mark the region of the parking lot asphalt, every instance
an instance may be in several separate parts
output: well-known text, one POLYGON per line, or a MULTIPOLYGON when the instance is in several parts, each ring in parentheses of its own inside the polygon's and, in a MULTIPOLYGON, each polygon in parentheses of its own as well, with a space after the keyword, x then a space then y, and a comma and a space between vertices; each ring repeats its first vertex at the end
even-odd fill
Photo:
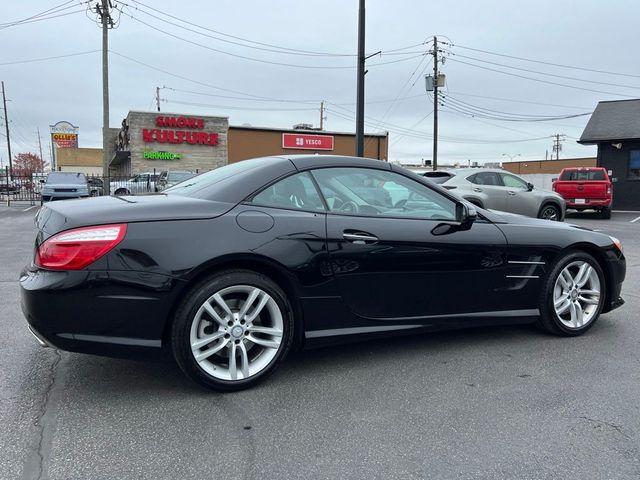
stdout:
POLYGON ((569 214, 567 221, 615 235, 624 242, 628 271, 623 293, 627 305, 606 315, 583 337, 567 339, 549 336, 529 326, 474 329, 355 344, 292 354, 277 373, 255 389, 231 394, 206 393, 188 381, 171 361, 120 360, 41 349, 27 331, 19 305, 18 273, 32 255, 35 207, 0 207, 0 479, 137 479, 228 478, 347 479, 377 478, 492 479, 638 479, 640 473, 640 221, 632 222, 640 213, 614 213, 611 221, 589 214, 569 214))

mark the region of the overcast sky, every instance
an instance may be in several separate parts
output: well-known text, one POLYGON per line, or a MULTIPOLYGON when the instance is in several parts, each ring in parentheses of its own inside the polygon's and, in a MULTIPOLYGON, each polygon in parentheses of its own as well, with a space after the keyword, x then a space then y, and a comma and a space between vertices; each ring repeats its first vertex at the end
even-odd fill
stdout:
MULTIPOLYGON (((515 159, 544 159, 555 133, 566 134, 561 158, 595 156, 595 148, 575 143, 590 117, 554 118, 591 113, 599 101, 640 97, 640 64, 637 60, 637 36, 640 4, 637 0, 529 1, 482 1, 368 0, 366 11, 366 51, 383 53, 368 60, 366 80, 366 132, 390 131, 390 159, 408 163, 432 158, 433 101, 425 93, 424 74, 432 72, 431 39, 437 33, 446 61, 439 69, 447 76, 440 116, 439 163, 501 161, 512 155, 515 159), (515 59, 508 56, 583 68, 573 69, 515 59)), ((230 124, 288 128, 297 123, 319 124, 319 102, 326 101, 325 130, 355 131, 357 24, 358 2, 341 0, 203 1, 129 0, 115 3, 119 27, 109 32, 110 62, 111 127, 117 127, 129 110, 155 110, 155 87, 161 87, 162 111, 228 116, 230 124)), ((88 2, 53 0, 13 1, 0 20, 0 80, 4 80, 7 93, 13 152, 37 151, 36 129, 40 128, 48 160, 49 125, 63 119, 80 126, 80 147, 100 147, 102 114, 101 79, 101 34, 93 13, 84 12, 88 2), (8 25, 57 6, 46 20, 8 25), (85 52, 80 55, 26 63, 12 63, 85 52)), ((0 157, 7 164, 6 139, 2 129, 0 157)))

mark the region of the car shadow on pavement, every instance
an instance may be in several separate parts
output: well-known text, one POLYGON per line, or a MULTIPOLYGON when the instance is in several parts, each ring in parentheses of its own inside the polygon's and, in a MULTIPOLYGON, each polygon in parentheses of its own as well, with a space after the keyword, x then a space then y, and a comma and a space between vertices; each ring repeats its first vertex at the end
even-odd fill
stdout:
MULTIPOLYGON (((459 359, 480 356, 502 358, 517 356, 519 351, 535 352, 541 341, 550 342, 563 341, 563 339, 545 334, 532 325, 485 327, 427 333, 364 341, 295 352, 291 352, 277 371, 256 388, 277 387, 279 383, 307 382, 315 377, 330 378, 347 370, 365 371, 369 369, 401 369, 408 363, 419 363, 427 368, 459 359)), ((208 392, 188 380, 167 352, 153 358, 142 359, 138 358, 124 359, 63 352, 59 368, 64 369, 65 383, 72 385, 75 391, 86 389, 86 394, 113 392, 123 393, 174 394, 195 394, 208 392)))

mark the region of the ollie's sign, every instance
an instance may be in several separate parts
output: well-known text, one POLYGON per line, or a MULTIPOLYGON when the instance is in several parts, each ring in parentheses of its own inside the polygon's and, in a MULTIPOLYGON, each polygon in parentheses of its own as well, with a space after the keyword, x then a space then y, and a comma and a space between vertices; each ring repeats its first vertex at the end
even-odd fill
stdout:
POLYGON ((143 142, 148 143, 155 142, 162 143, 181 144, 185 143, 195 145, 207 145, 214 146, 218 144, 218 133, 203 131, 205 127, 204 118, 181 117, 157 116, 155 120, 156 126, 162 128, 150 129, 142 129, 143 142), (190 130, 175 130, 175 128, 186 129, 190 130))
POLYGON ((283 133, 282 142, 282 149, 289 149, 320 150, 334 150, 334 137, 329 135, 298 134, 294 133, 283 133))

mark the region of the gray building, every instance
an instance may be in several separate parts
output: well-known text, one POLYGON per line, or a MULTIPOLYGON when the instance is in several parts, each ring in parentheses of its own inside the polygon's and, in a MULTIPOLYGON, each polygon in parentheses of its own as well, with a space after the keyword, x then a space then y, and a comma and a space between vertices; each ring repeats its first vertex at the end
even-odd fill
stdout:
POLYGON ((174 170, 207 171, 227 164, 228 154, 227 138, 228 134, 228 117, 194 116, 177 113, 130 111, 124 120, 116 138, 116 150, 110 163, 110 170, 113 175, 128 175, 135 172, 174 170))
POLYGON ((613 183, 613 208, 618 209, 640 210, 640 99, 599 102, 578 142, 587 145, 597 145, 597 165, 605 168, 610 171, 613 183))

